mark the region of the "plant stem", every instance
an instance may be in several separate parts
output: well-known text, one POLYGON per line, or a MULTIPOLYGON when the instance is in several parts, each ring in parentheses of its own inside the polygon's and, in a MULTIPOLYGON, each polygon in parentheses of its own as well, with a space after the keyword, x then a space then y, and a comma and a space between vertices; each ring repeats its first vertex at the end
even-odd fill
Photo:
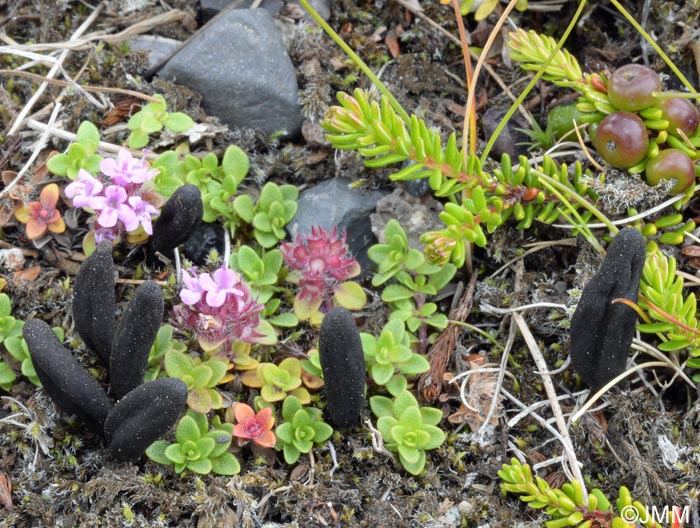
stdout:
POLYGON ((326 22, 309 3, 308 0, 299 0, 304 8, 315 20, 324 31, 350 58, 357 67, 361 69, 382 94, 388 99, 392 107, 401 117, 407 125, 410 123, 410 117, 388 89, 374 73, 370 68, 343 40, 326 22))
POLYGON ((484 163, 497 138, 508 121, 544 73, 547 67, 561 48, 578 21, 586 4, 586 0, 581 0, 578 7, 564 33, 552 53, 542 65, 538 71, 517 99, 509 109, 488 141, 483 153, 480 158, 482 163, 484 163))
MULTIPOLYGON (((470 90, 472 85, 473 72, 465 28, 458 0, 452 0, 452 4, 456 18, 464 62, 467 85, 467 89, 470 90)), ((473 100, 471 106, 465 110, 464 126, 463 133, 469 140, 469 154, 476 154, 476 110, 475 101, 473 100), (470 128, 467 134, 467 127, 470 128)), ((463 150, 464 161, 466 166, 466 149, 463 150)), ((466 148, 466 140, 464 145, 466 148)))

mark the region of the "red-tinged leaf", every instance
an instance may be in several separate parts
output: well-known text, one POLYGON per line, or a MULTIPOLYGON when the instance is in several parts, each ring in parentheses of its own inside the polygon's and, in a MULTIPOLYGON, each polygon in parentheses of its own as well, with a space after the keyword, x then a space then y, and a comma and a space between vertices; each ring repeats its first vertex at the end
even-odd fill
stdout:
POLYGON ((13 510, 12 495, 12 483, 9 476, 0 470, 0 502, 4 505, 7 510, 11 512, 13 510))
POLYGON ((27 237, 31 240, 37 239, 44 235, 47 230, 47 225, 31 218, 26 225, 26 233, 27 237))
POLYGON ((18 271, 13 274, 13 283, 19 284, 21 280, 25 280, 30 282, 35 280, 39 275, 42 268, 38 265, 33 266, 33 267, 18 271))
POLYGON ((397 58, 400 54, 400 48, 397 36, 396 28, 392 28, 387 34, 385 38, 385 43, 387 46, 392 57, 393 58, 397 58))
POLYGON ((53 183, 44 187, 41 192, 39 201, 44 208, 48 210, 53 210, 56 206, 58 201, 59 195, 59 189, 57 184, 53 183))

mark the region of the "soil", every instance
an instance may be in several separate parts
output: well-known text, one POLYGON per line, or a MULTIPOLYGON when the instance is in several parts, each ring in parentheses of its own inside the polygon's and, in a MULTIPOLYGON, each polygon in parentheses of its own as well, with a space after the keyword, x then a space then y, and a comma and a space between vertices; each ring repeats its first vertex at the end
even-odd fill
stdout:
MULTIPOLYGON (((500 490, 497 472, 518 450, 531 465, 548 461, 538 473, 554 486, 567 480, 560 465, 561 446, 532 416, 507 426, 521 408, 506 398, 487 435, 477 438, 467 423, 441 422, 449 438, 439 449, 429 452, 425 474, 414 478, 397 461, 374 449, 369 427, 334 433, 329 444, 316 448, 290 468, 277 453, 243 448, 237 454, 243 468, 237 477, 178 475, 145 459, 136 464, 111 461, 99 439, 57 409, 44 393, 22 378, 1 401, 0 416, 20 413, 0 422, 0 476, 12 482, 10 498, 0 479, 0 525, 19 528, 47 526, 312 527, 514 527, 541 526, 548 517, 500 490), (23 412, 8 396, 27 407, 23 412)), ((600 257, 584 239, 569 239, 569 232, 538 224, 524 232, 509 224, 491 235, 486 249, 475 251, 476 283, 473 294, 440 300, 441 311, 471 301, 473 306, 463 319, 482 332, 460 328, 449 351, 448 374, 464 372, 478 356, 497 365, 511 333, 515 336, 504 387, 527 406, 547 399, 537 368, 509 315, 488 313, 485 304, 505 308, 540 302, 568 305, 570 309, 535 308, 522 313, 551 370, 564 364, 568 356, 568 323, 577 294, 600 263, 600 257), (524 254, 532 242, 553 242, 537 251, 524 254)), ((697 424, 700 414, 696 392, 679 381, 669 384, 665 372, 648 372, 604 396, 608 407, 589 415, 569 431, 587 483, 614 498, 623 484, 644 504, 691 506, 693 527, 700 526, 696 496, 700 483, 697 424)), ((466 95, 461 50, 442 32, 417 18, 396 2, 335 0, 330 23, 381 77, 401 104, 447 134, 461 130, 466 95)), ((8 215, 0 233, 0 248, 20 248, 27 259, 25 270, 39 265, 38 275, 27 278, 2 270, 16 319, 38 317, 64 329, 80 360, 103 379, 104 371, 81 346, 71 324, 71 282, 82 259, 83 217, 76 217, 65 233, 53 236, 39 248, 26 238, 24 227, 8 215)), ((338 155, 329 147, 304 141, 272 142, 252 132, 220 128, 218 133, 195 146, 193 153, 221 152, 232 143, 251 156, 251 186, 273 181, 308 186, 339 174, 371 187, 393 188, 388 169, 368 171, 354 154, 338 155)), ((202 110, 197 94, 163 81, 144 81, 148 66, 144 56, 119 43, 97 43, 69 53, 63 68, 86 84, 165 94, 171 109, 187 112, 196 122, 217 123, 202 110)), ((308 121, 317 123, 336 92, 370 84, 322 32, 295 31, 290 53, 297 70, 308 121)), ((656 55, 641 48, 639 35, 607 2, 592 1, 566 44, 588 72, 645 60, 661 71, 664 66, 656 55)), ((83 0, 0 0, 0 34, 5 44, 65 42, 93 9, 83 0)), ((647 27, 689 80, 698 87, 697 66, 689 44, 697 44, 698 8, 693 2, 662 2, 648 1, 647 27)), ((40 133, 26 125, 11 137, 8 128, 39 86, 35 78, 0 76, 0 171, 18 171, 29 159, 40 133)), ((183 21, 154 27, 150 33, 185 41, 197 28, 197 3, 193 0, 109 1, 91 28, 115 32, 174 8, 187 13, 183 21)), ((576 3, 562 1, 555 12, 542 11, 540 2, 512 18, 517 26, 557 35, 576 9, 576 3)), ((45 182, 60 181, 41 168, 50 150, 65 150, 67 142, 53 137, 17 188, 11 207, 35 197, 45 182)), ((77 93, 66 93, 59 118, 65 130, 76 130, 82 119, 100 123, 106 117, 77 93)), ((571 93, 543 83, 523 103, 543 126, 547 110, 571 93)), ((492 76, 482 73, 476 96, 479 115, 511 104, 492 76)), ((501 38, 488 62, 517 95, 530 77, 501 55, 501 38)), ((115 253, 121 279, 141 279, 156 275, 142 266, 142 254, 121 246, 115 253)), ((570 366, 553 376, 565 413, 580 401, 580 384, 570 366)), ((424 14, 454 36, 458 31, 451 9, 436 2, 423 2, 424 14)), ((504 5, 499 3, 494 14, 478 24, 471 15, 464 19, 476 47, 482 47, 504 5)), ((436 404, 448 417, 461 409, 458 385, 445 383, 445 394, 436 404)), ((33 107, 36 119, 46 119, 61 87, 52 85, 33 107)), ((377 301, 361 314, 365 330, 387 316, 377 301)), ((16 68, 28 59, 3 51, 3 68, 16 68)), ((125 142, 124 127, 105 134, 102 139, 117 144, 125 142)), ((116 299, 126 301, 135 286, 120 283, 116 299)), ((234 397, 244 389, 235 382, 223 388, 234 397)), ((626 2, 624 6, 641 17, 642 3, 626 2)), ((29 70, 44 76, 49 68, 35 65, 29 70)), ((176 292, 166 291, 166 312, 176 292)), ((548 405, 536 412, 550 420, 548 405)), ((124 96, 106 94, 114 105, 124 96)), ((680 256, 680 268, 694 272, 680 256)))

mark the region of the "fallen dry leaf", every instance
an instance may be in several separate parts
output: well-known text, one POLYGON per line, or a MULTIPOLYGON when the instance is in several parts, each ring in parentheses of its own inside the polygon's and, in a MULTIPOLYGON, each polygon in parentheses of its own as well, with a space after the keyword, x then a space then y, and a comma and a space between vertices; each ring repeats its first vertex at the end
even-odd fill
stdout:
POLYGON ((99 124, 103 126, 110 126, 126 120, 132 115, 140 110, 143 105, 143 100, 133 97, 125 97, 117 102, 99 124))
POLYGON ((12 494, 12 483, 8 475, 1 471, 0 472, 0 503, 2 503, 8 511, 13 511, 12 494))
POLYGON ((30 282, 34 280, 38 277, 41 270, 40 265, 36 265, 29 268, 15 272, 13 275, 13 283, 19 284, 21 280, 25 280, 30 282))
POLYGON ((392 58, 397 58, 400 54, 400 48, 397 36, 400 30, 402 30, 401 26, 390 29, 384 40, 388 48, 392 58))
MULTIPOLYGON (((476 432, 484 422, 488 414, 492 402, 497 380, 499 374, 492 372, 479 372, 478 369, 487 362, 487 358, 480 354, 473 354, 468 359, 469 370, 478 370, 472 373, 469 377, 465 399, 458 410, 447 418, 450 423, 455 424, 467 423, 472 431, 476 432)), ((499 414, 502 410, 501 399, 499 395, 496 411, 490 421, 490 425, 497 425, 499 414)))

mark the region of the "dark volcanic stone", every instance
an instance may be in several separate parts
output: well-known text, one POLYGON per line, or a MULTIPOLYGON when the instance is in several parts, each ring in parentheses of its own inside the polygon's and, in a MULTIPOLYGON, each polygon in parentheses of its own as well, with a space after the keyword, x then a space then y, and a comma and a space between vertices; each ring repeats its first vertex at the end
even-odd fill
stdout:
POLYGON ((100 435, 103 431, 103 425, 113 405, 100 384, 78 362, 68 349, 64 348, 48 324, 38 319, 29 319, 24 325, 23 334, 28 346, 36 372, 46 391, 54 402, 66 413, 77 416, 79 420, 100 435))
POLYGON ((286 137, 294 137, 299 135, 303 121, 295 72, 281 36, 272 16, 263 9, 230 9, 223 12, 194 35, 167 63, 158 73, 160 77, 188 87, 202 94, 204 107, 209 114, 217 117, 231 128, 254 128, 268 135, 283 130, 286 137))
POLYGON ((584 289, 570 325, 570 353, 574 369, 591 388, 595 391, 625 370, 626 364, 635 330, 636 312, 624 303, 611 303, 615 298, 623 298, 637 303, 639 285, 645 260, 645 244, 643 236, 634 228, 626 228, 619 232, 611 244, 600 268, 584 289))
POLYGON ((104 431, 109 447, 110 454, 119 461, 137 461, 149 445, 168 431, 178 420, 185 411, 188 392, 185 382, 175 378, 162 378, 139 386, 120 400, 109 414, 104 426, 104 431))
POLYGON ((325 383, 324 387, 327 403, 327 410, 334 425, 340 428, 352 427, 359 424, 361 410, 364 403, 365 377, 365 365, 361 339, 352 314, 344 308, 335 307, 325 315, 321 326, 319 340, 319 354, 325 383))
POLYGON ((163 319, 164 303, 160 287, 154 281, 146 281, 137 288, 120 321, 113 343, 109 370, 110 378, 110 384, 114 397, 119 399, 143 383, 150 350, 163 319))
POLYGON ((339 178, 332 178, 302 192, 299 197, 297 213, 287 228, 293 239, 298 234, 310 234, 312 226, 319 226, 329 231, 337 227, 340 234, 345 231, 347 235, 346 242, 351 253, 358 261, 364 273, 370 269, 371 263, 367 255, 367 249, 377 241, 373 232, 369 214, 375 210, 378 201, 389 193, 385 191, 371 191, 349 187, 350 180, 339 178))
POLYGON ((188 240, 200 224, 203 213, 203 206, 200 189, 193 185, 187 184, 178 188, 165 204, 153 228, 153 235, 149 240, 147 251, 149 265, 158 264, 157 252, 168 258, 173 258, 173 249, 188 240))
POLYGON ((115 325, 115 316, 116 298, 114 282, 114 268, 111 251, 111 244, 108 240, 99 244, 95 252, 82 264, 75 280, 72 309, 75 328, 78 333, 90 350, 97 354, 104 363, 108 366, 115 325))

